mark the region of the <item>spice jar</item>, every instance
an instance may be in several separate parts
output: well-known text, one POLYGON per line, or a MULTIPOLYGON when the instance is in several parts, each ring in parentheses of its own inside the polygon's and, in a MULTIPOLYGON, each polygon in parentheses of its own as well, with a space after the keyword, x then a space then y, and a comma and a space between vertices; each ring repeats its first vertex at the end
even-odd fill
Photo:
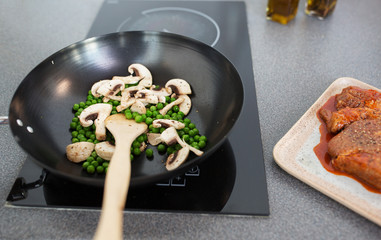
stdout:
POLYGON ((267 19, 283 24, 287 24, 290 21, 295 17, 297 12, 299 0, 269 0, 268 3, 266 11, 267 19))
POLYGON ((319 19, 323 19, 334 11, 336 4, 337 0, 307 0, 306 5, 305 12, 307 15, 314 16, 318 17, 319 19))

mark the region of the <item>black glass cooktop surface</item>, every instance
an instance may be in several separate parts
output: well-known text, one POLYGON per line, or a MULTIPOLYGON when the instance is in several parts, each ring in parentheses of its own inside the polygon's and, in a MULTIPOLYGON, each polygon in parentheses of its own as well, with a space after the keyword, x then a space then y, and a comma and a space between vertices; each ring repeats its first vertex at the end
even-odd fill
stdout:
MULTIPOLYGON (((242 2, 214 2, 136 1, 106 0, 102 6, 89 32, 88 37, 97 36, 114 32, 144 30, 167 32, 183 35, 205 43, 215 48, 227 57, 234 65, 240 74, 244 88, 244 101, 241 114, 230 134, 228 140, 209 158, 182 175, 141 188, 134 188, 129 190, 126 206, 126 210, 174 211, 251 215, 269 215, 269 207, 261 138, 250 46, 246 17, 246 5, 242 2)), ((7 206, 32 207, 89 208, 101 208, 103 189, 97 187, 82 185, 53 175, 42 169, 33 162, 32 157, 27 157, 12 190, 7 199, 7 206)))

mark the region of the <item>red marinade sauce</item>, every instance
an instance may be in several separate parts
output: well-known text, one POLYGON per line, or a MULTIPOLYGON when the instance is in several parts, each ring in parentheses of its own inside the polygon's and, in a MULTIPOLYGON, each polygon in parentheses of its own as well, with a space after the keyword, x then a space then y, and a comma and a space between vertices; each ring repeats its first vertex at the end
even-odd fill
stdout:
POLYGON ((319 130, 321 135, 319 144, 314 147, 314 152, 324 168, 328 171, 334 174, 339 175, 343 175, 351 178, 357 181, 362 184, 364 188, 371 192, 376 193, 381 193, 381 190, 378 189, 368 184, 361 179, 351 175, 335 169, 332 165, 332 159, 328 152, 328 143, 336 134, 329 133, 325 123, 320 116, 319 113, 321 109, 327 109, 331 111, 337 111, 335 104, 335 100, 336 96, 331 96, 328 100, 317 112, 317 116, 321 124, 319 130))

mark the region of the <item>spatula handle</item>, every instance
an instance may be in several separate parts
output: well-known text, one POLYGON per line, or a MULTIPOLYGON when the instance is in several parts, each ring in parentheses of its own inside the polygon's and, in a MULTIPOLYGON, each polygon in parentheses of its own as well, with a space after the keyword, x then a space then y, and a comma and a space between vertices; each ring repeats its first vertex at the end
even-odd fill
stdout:
POLYGON ((109 165, 107 172, 105 183, 103 199, 102 210, 98 226, 94 238, 96 240, 112 239, 117 240, 123 238, 123 211, 126 201, 131 172, 130 152, 131 148, 131 144, 117 144, 112 158, 109 165))

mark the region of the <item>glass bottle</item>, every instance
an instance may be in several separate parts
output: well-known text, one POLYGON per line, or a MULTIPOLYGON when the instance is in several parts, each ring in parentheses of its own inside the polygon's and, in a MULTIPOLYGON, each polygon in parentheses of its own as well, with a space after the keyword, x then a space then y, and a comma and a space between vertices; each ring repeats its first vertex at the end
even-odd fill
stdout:
POLYGON ((307 0, 306 5, 305 12, 307 15, 314 16, 318 17, 319 19, 323 19, 327 16, 334 11, 336 4, 337 0, 307 0))
POLYGON ((290 21, 295 17, 297 12, 299 0, 269 0, 268 3, 266 11, 267 19, 283 24, 287 24, 290 21))

